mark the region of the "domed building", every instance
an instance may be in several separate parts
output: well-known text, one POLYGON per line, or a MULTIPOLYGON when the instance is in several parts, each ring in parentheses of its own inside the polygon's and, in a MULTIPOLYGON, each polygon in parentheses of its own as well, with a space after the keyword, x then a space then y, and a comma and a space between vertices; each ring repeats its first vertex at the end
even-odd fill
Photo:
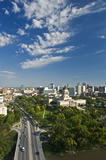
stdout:
POLYGON ((71 99, 73 98, 69 96, 69 91, 67 87, 65 86, 63 89, 62 96, 60 100, 57 100, 57 104, 58 104, 65 107, 76 107, 74 106, 78 107, 78 105, 85 105, 86 104, 86 100, 80 99, 76 99, 78 100, 71 99))
POLYGON ((63 100, 67 100, 71 98, 70 96, 69 98, 69 91, 67 87, 65 86, 63 89, 62 98, 63 100))

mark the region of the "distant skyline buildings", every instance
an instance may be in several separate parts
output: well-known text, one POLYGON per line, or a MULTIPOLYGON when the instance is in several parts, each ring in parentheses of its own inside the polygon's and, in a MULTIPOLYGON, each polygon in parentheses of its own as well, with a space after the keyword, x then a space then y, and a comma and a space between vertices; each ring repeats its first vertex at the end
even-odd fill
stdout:
POLYGON ((3 86, 5 87, 0 87, 0 91, 1 89, 3 94, 4 92, 4 94, 7 93, 7 88, 19 88, 20 90, 24 90, 26 88, 40 88, 42 91, 42 88, 44 88, 60 90, 65 87, 72 90, 73 94, 75 93, 73 92, 77 92, 79 96, 81 93, 82 93, 90 91, 95 92, 93 91, 106 92, 106 85, 97 85, 99 86, 95 85, 87 84, 86 82, 80 83, 81 82, 77 82, 77 84, 73 85, 70 83, 71 84, 57 85, 54 83, 50 83, 46 85, 38 86, 37 85, 33 86, 24 86, 23 84, 20 86, 12 87, 14 86, 9 87, 3 86))
POLYGON ((47 84, 46 82, 46 85, 40 85, 34 84, 36 85, 29 84, 31 85, 25 85, 23 84, 19 85, 19 84, 15 86, 13 85, 14 86, 2 85, 4 86, 0 85, 0 88, 13 88, 18 87, 16 88, 21 88, 22 91, 25 87, 42 87, 40 88, 44 87, 48 87, 49 89, 53 89, 57 88, 59 91, 60 87, 62 87, 66 86, 67 88, 76 87, 78 92, 81 92, 81 90, 85 91, 85 89, 93 86, 93 89, 98 91, 98 87, 102 87, 101 88, 104 86, 106 86, 106 85, 102 84, 101 85, 91 84, 90 83, 88 84, 84 82, 80 83, 81 82, 77 82, 76 85, 74 82, 74 86, 72 83, 68 84, 70 83, 66 84, 68 83, 63 83, 61 86, 61 82, 56 84, 54 83, 49 83, 47 84))
POLYGON ((4 88, 0 88, 0 95, 11 95, 16 96, 24 94, 27 95, 33 95, 37 94, 35 95, 40 94, 48 96, 55 96, 53 97, 57 96, 57 97, 61 95, 61 94, 65 97, 62 99, 68 98, 68 94, 70 97, 77 96, 99 96, 106 97, 106 86, 93 86, 86 83, 82 83, 82 84, 78 82, 74 87, 72 86, 73 85, 67 84, 63 86, 57 86, 53 83, 48 84, 47 86, 39 86, 29 87, 25 87, 22 85, 19 87, 13 88, 15 87, 10 88, 6 87, 4 88))

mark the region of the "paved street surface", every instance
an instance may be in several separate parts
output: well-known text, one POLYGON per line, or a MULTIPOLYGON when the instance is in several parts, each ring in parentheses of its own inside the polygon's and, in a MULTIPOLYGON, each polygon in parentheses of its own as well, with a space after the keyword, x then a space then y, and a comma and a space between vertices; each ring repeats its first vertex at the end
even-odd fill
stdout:
MULTIPOLYGON (((39 131, 36 130, 35 123, 31 117, 21 109, 25 114, 25 116, 22 120, 21 118, 21 126, 20 124, 21 128, 20 129, 15 126, 13 128, 18 131, 18 139, 16 149, 14 160, 45 160, 44 154, 42 148, 42 147, 39 136, 39 131), (24 149, 21 148, 25 147, 24 148, 24 149)), ((20 108, 19 105, 18 107, 20 108)))
POLYGON ((27 117, 27 120, 25 119, 22 120, 22 128, 21 126, 19 141, 18 148, 19 152, 18 150, 18 155, 17 159, 20 160, 41 160, 40 155, 38 148, 38 145, 36 139, 36 135, 35 128, 33 122, 29 119, 27 117), (22 147, 24 147, 25 151, 22 151, 22 147))

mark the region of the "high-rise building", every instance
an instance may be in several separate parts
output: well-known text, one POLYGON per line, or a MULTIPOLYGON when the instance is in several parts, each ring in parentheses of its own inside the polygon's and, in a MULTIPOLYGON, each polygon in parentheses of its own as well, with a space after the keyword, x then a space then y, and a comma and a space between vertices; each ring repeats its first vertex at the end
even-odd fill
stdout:
POLYGON ((23 90, 24 90, 24 85, 21 85, 20 89, 23 90))
POLYGON ((44 88, 43 86, 39 86, 41 87, 37 87, 36 89, 36 91, 37 89, 39 94, 43 94, 44 88))
POLYGON ((85 86, 85 90, 87 87, 87 83, 82 83, 82 86, 85 86))
POLYGON ((55 84, 54 83, 50 83, 49 88, 50 89, 55 89, 55 84))
POLYGON ((102 93, 106 93, 106 87, 104 86, 100 86, 99 88, 99 92, 102 93))
POLYGON ((70 84, 67 84, 67 88, 70 88, 70 84))
POLYGON ((76 88, 77 94, 78 95, 80 96, 82 92, 82 88, 80 84, 81 83, 78 83, 76 88))
POLYGON ((70 98, 71 96, 75 96, 75 88, 74 87, 70 87, 69 90, 69 94, 70 98))
POLYGON ((82 85, 82 93, 85 93, 85 89, 86 89, 85 85, 82 85))
POLYGON ((96 86, 94 86, 94 91, 98 91, 98 87, 96 86))

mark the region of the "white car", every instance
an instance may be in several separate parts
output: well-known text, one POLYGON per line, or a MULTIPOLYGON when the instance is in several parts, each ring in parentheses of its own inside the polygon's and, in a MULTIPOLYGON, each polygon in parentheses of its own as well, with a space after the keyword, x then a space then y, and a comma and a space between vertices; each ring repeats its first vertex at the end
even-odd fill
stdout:
POLYGON ((22 150, 23 153, 25 150, 25 148, 23 146, 21 150, 22 150))

